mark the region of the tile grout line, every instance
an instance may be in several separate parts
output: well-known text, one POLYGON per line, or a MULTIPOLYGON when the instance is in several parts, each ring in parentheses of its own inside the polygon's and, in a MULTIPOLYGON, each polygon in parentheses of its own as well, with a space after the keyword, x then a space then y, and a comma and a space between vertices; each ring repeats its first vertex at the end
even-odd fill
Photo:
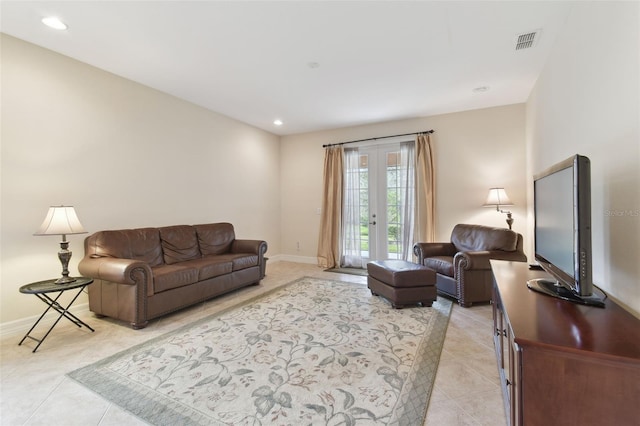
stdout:
POLYGON ((31 412, 30 416, 26 419, 23 425, 27 425, 32 418, 37 414, 40 409, 52 396, 61 385, 65 378, 64 374, 61 378, 59 378, 57 383, 52 389, 46 396, 46 397, 42 399, 35 409, 31 412))

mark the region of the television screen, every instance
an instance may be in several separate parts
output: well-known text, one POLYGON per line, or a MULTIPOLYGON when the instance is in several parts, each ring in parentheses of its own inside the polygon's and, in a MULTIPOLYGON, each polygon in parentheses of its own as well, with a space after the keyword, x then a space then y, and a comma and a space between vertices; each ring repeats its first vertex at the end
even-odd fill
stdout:
POLYGON ((575 280, 574 257, 573 172, 572 168, 566 168, 561 170, 535 182, 535 218, 536 222, 535 235, 536 253, 543 258, 543 261, 551 263, 563 272, 575 280))

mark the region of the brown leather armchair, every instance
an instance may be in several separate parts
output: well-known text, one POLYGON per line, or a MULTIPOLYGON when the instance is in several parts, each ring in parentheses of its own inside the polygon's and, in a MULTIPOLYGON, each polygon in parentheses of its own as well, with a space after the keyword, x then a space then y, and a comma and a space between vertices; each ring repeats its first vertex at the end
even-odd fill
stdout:
POLYGON ((495 259, 526 262, 527 258, 523 250, 523 236, 507 228, 496 228, 479 225, 459 224, 453 228, 450 242, 419 243, 414 244, 414 253, 417 257, 419 263, 436 271, 436 285, 438 293, 455 298, 462 307, 469 307, 474 303, 491 301, 493 277, 489 260, 495 259))

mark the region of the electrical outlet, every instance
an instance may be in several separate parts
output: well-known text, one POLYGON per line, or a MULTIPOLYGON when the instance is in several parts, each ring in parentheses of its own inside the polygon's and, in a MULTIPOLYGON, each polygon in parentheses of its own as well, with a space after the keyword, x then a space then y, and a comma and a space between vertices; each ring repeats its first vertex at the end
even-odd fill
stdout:
POLYGON ((299 251, 300 251, 300 242, 297 242, 296 245, 296 250, 299 251))

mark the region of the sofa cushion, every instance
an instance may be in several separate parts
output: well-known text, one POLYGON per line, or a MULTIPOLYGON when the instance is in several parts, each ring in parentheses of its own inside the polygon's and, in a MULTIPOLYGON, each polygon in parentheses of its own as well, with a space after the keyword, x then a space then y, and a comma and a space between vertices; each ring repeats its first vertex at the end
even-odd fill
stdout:
POLYGON ((496 250, 507 251, 516 251, 518 239, 518 234, 511 230, 504 228, 496 228, 479 225, 458 224, 454 227, 451 237, 451 241, 459 251, 492 251, 496 250))
POLYGON ((152 267, 164 264, 159 232, 156 228, 141 228, 139 229, 104 231, 100 231, 88 238, 86 247, 87 255, 100 257, 104 256, 129 259, 142 261, 147 263, 152 267))
POLYGON ((233 254, 227 254, 216 256, 226 261, 230 261, 232 264, 233 271, 244 269, 255 266, 258 266, 258 255, 247 253, 237 253, 233 254))
POLYGON ((193 267, 173 264, 175 265, 165 265, 154 268, 152 268, 153 274, 153 278, 154 292, 157 293, 171 289, 181 287, 198 282, 198 278, 199 272, 197 268, 193 267))
POLYGON ((227 259, 221 259, 220 256, 207 256, 200 259, 192 260, 181 263, 181 265, 198 269, 198 280, 201 281, 218 276, 230 273, 233 271, 233 264, 231 260, 227 259))
POLYGON ((188 260, 197 259, 201 257, 195 228, 187 225, 178 225, 159 228, 161 242, 165 263, 169 265, 188 260))
POLYGON ((423 262, 425 266, 439 273, 450 277, 454 277, 454 273, 453 256, 435 256, 433 257, 425 258, 423 262))
POLYGON ((244 269, 258 265, 258 256, 253 254, 236 254, 233 260, 233 270, 235 271, 239 270, 244 269))
POLYGON ((196 231, 200 250, 203 256, 223 254, 229 252, 232 244, 235 239, 235 235, 233 225, 229 223, 215 223, 211 224, 206 224, 194 225, 193 227, 196 231))

